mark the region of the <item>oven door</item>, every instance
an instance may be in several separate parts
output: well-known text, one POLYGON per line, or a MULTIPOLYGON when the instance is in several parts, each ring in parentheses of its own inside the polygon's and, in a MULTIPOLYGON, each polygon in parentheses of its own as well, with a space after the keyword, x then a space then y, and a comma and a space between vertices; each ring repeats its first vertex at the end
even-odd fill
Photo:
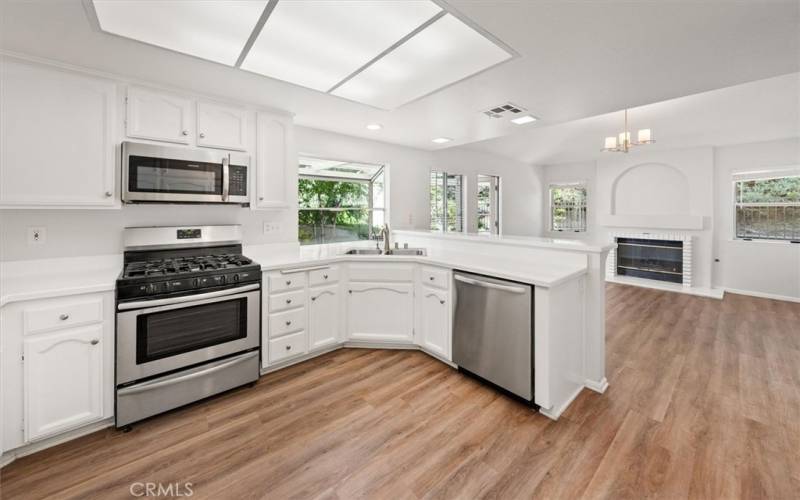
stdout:
POLYGON ((241 287, 189 296, 124 303, 119 304, 117 316, 116 377, 117 384, 124 384, 216 359, 220 357, 258 347, 260 343, 260 285, 253 284, 241 287))

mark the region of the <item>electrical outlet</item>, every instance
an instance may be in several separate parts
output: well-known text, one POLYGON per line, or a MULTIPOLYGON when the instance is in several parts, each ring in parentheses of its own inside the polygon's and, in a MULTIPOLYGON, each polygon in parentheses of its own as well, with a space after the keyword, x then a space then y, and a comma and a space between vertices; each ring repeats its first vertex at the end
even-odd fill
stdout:
POLYGON ((263 233, 265 234, 270 233, 279 232, 281 228, 279 223, 273 222, 264 222, 263 225, 263 233))
POLYGON ((46 243, 46 227, 28 227, 28 234, 27 239, 29 245, 38 245, 46 243))
POLYGON ((408 212, 408 225, 409 227, 413 227, 413 214, 412 212, 408 212))

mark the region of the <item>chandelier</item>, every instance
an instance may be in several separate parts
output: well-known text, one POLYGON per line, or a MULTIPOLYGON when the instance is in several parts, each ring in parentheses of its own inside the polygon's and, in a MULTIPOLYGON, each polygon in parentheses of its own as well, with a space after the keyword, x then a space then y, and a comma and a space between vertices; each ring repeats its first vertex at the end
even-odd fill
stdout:
POLYGON ((652 138, 651 129, 640 129, 637 133, 637 140, 634 142, 631 141, 631 135, 628 126, 628 109, 624 110, 624 128, 623 132, 619 133, 618 137, 612 136, 605 138, 605 147, 601 150, 604 152, 619 152, 628 153, 632 146, 651 144, 656 141, 652 138))

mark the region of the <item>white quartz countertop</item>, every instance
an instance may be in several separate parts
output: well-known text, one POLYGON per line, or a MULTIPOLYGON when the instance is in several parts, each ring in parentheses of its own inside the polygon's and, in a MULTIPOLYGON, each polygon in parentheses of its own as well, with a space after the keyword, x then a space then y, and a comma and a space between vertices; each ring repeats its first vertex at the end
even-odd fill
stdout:
POLYGON ((261 264, 262 270, 308 267, 341 262, 407 262, 425 264, 462 270, 530 284, 542 287, 552 287, 587 273, 587 264, 572 264, 566 263, 558 265, 540 263, 534 260, 499 258, 484 254, 438 249, 427 249, 428 256, 358 255, 343 255, 348 248, 353 248, 352 243, 349 247, 323 245, 302 247, 287 245, 263 245, 246 247, 244 251, 246 256, 261 264))
POLYGON ((471 233, 445 233, 434 231, 406 230, 393 230, 394 237, 419 237, 456 242, 463 241, 477 243, 541 248, 584 253, 598 253, 607 252, 614 248, 617 244, 609 242, 587 241, 577 239, 507 235, 483 235, 471 233))
POLYGON ((122 269, 122 255, 103 255, 99 256, 19 261, 13 261, 0 264, 0 307, 12 302, 114 290, 116 280, 122 269))
MULTIPOLYGON (((485 254, 439 249, 428 249, 428 256, 345 255, 347 249, 363 245, 319 245, 302 247, 296 244, 268 244, 244 247, 243 254, 259 263, 263 271, 290 268, 305 267, 344 262, 408 262, 432 265, 493 276, 543 287, 552 287, 587 273, 587 264, 564 263, 560 264, 543 263, 532 260, 501 258, 485 254)), ((122 255, 104 255, 96 256, 7 262, 0 264, 0 307, 12 302, 115 290, 115 281, 122 271, 122 255)))

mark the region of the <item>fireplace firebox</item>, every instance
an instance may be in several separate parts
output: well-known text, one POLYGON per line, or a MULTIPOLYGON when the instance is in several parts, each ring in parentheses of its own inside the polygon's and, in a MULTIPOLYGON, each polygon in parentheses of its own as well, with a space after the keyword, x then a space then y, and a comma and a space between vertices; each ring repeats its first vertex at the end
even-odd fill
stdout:
POLYGON ((627 238, 620 237, 616 239, 618 245, 616 255, 616 271, 618 275, 622 275, 676 283, 683 283, 683 242, 676 240, 666 240, 627 238))

